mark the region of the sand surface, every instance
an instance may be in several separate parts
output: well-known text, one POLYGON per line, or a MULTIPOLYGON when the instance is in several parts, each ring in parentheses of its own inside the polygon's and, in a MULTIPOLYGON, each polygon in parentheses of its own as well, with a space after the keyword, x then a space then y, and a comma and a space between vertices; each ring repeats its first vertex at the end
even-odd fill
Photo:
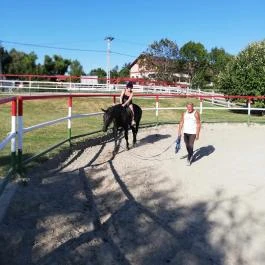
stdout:
MULTIPOLYGON (((186 151, 183 141, 180 151, 175 155, 176 126, 170 125, 153 128, 141 129, 138 134, 137 146, 128 151, 124 149, 126 140, 120 139, 118 152, 113 154, 114 144, 108 137, 92 141, 86 141, 76 146, 72 152, 66 152, 30 172, 30 180, 27 186, 19 186, 0 225, 0 265, 22 264, 75 264, 98 265, 109 264, 160 265, 166 264, 195 265, 221 264, 228 265, 265 265, 265 259, 265 157, 264 153, 265 141, 265 127, 260 125, 228 124, 203 124, 200 139, 195 142, 195 150, 194 163, 190 166, 186 166, 186 151)), ((133 138, 129 135, 130 143, 133 138)))

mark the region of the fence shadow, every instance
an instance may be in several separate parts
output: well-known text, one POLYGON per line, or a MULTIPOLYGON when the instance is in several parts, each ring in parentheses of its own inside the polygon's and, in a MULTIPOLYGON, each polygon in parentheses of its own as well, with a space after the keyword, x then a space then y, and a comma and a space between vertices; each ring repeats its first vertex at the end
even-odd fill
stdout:
MULTIPOLYGON (((31 182, 26 188, 20 188, 4 221, 0 226, 0 259, 3 264, 33 264, 42 265, 47 264, 100 265, 110 264, 125 265, 186 265, 190 264, 203 265, 225 265, 226 254, 225 249, 231 249, 230 242, 225 239, 226 231, 233 231, 239 202, 235 199, 223 202, 221 193, 216 194, 216 200, 193 203, 189 205, 184 205, 178 202, 176 187, 166 184, 164 191, 158 188, 148 193, 140 193, 136 190, 148 184, 148 179, 145 168, 137 168, 133 174, 131 182, 120 172, 115 155, 103 164, 97 163, 98 158, 104 148, 104 145, 81 167, 75 171, 60 173, 43 179, 43 172, 39 177, 43 182, 31 182), (211 215, 218 211, 222 211, 224 203, 230 205, 229 212, 223 213, 227 221, 224 226, 213 222, 211 215), (210 239, 215 226, 222 230, 224 238, 213 243, 210 239)), ((261 226, 262 215, 251 218, 251 209, 250 214, 244 219, 237 220, 241 228, 256 222, 261 226)), ((216 149, 210 145, 196 150, 199 159, 209 155, 216 149)), ((244 247, 241 252, 237 250, 237 258, 234 265, 243 265, 244 247)), ((162 178, 153 182, 154 187, 158 187, 168 180, 162 178)), ((244 246, 251 243, 255 235, 248 234, 248 241, 244 246)), ((149 176, 155 175, 156 168, 149 168, 149 176)), ((241 241, 242 234, 237 236, 235 242, 241 241)))

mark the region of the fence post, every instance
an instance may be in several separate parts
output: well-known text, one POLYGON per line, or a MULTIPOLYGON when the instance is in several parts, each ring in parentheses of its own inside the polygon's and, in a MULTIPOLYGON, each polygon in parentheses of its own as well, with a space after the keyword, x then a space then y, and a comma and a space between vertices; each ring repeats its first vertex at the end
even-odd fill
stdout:
MULTIPOLYGON (((12 100, 11 115, 12 115, 11 120, 11 133, 16 133, 16 125, 17 107, 17 100, 16 98, 12 100)), ((11 162, 12 168, 15 173, 16 169, 16 134, 11 140, 11 162)))
POLYGON ((156 127, 158 124, 158 114, 159 102, 159 98, 157 94, 156 99, 156 127))
POLYGON ((201 96, 200 98, 200 114, 202 114, 203 110, 203 104, 201 96))
POLYGON ((114 94, 113 99, 113 105, 117 104, 116 103, 116 96, 114 94))
POLYGON ((69 96, 68 101, 68 139, 71 146, 71 134, 72 136, 71 129, 71 125, 72 109, 72 98, 73 97, 69 96))
POLYGON ((31 95, 31 91, 32 83, 31 77, 29 77, 29 95, 31 95))
POLYGON ((22 97, 19 97, 18 100, 18 135, 18 173, 21 174, 22 172, 22 164, 23 146, 23 101, 22 97))
POLYGON ((251 109, 251 101, 249 97, 248 100, 248 127, 250 125, 250 121, 251 109))

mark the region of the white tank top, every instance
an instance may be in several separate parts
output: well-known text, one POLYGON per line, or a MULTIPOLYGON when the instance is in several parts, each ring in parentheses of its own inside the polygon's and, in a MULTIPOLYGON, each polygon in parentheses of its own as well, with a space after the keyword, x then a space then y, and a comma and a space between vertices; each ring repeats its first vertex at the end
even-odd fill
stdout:
POLYGON ((189 134, 196 134, 197 123, 196 120, 195 114, 196 110, 195 110, 191 113, 190 113, 187 111, 185 112, 184 117, 184 123, 183 132, 189 134))

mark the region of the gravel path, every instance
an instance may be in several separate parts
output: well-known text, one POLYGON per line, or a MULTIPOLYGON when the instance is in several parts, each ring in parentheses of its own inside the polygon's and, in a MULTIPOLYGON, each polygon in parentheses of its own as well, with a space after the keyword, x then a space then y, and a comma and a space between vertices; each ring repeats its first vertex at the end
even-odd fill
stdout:
POLYGON ((156 128, 141 129, 138 134, 137 146, 128 151, 124 149, 124 139, 120 140, 118 153, 113 153, 114 143, 106 138, 85 142, 76 146, 74 151, 70 153, 66 152, 42 165, 31 173, 29 184, 25 186, 19 186, 0 225, 0 264, 7 265, 41 264, 58 265, 72 264, 101 265, 109 264, 156 265, 172 264, 177 265, 265 265, 264 247, 265 243, 265 176, 264 165, 265 127, 257 125, 203 124, 201 138, 195 142, 195 162, 190 166, 186 165, 184 143, 178 154, 173 153, 176 136, 176 126, 163 126, 156 128))

